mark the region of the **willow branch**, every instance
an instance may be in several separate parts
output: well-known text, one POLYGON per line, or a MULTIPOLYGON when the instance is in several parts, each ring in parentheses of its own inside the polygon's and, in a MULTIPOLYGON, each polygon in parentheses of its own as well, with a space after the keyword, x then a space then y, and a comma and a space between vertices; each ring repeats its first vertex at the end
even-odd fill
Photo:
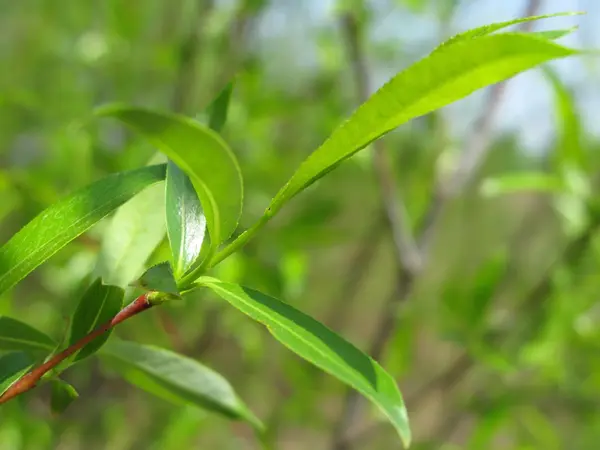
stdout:
POLYGON ((156 304, 152 300, 152 295, 146 293, 141 295, 131 303, 124 308, 109 321, 94 330, 82 338, 78 341, 40 365, 34 368, 14 382, 0 397, 0 404, 4 403, 34 388, 45 375, 54 369, 67 359, 87 345, 119 324, 152 307, 156 304))

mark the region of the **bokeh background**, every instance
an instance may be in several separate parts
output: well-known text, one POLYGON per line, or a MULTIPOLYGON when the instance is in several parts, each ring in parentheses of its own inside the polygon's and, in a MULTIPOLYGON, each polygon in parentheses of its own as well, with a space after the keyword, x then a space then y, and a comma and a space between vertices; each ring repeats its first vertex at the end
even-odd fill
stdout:
MULTIPOLYGON (((600 288, 595 175, 600 167, 600 60, 590 55, 549 64, 555 77, 537 69, 512 79, 494 96, 489 89, 406 125, 384 138, 382 148, 395 179, 394 194, 401 201, 416 235, 440 187, 461 161, 461 154, 478 139, 486 154, 461 192, 446 198, 441 211, 427 228, 431 236, 425 265, 410 275, 399 266, 385 220, 372 148, 361 152, 297 198, 243 251, 221 264, 215 274, 267 292, 316 317, 366 351, 372 348, 388 318, 395 320, 376 358, 396 377, 405 396, 415 438, 414 449, 596 449, 600 440, 600 288)), ((120 101, 202 117, 202 111, 235 74, 235 90, 224 135, 240 160, 245 180, 244 229, 260 216, 271 198, 298 166, 359 103, 362 91, 373 92, 392 75, 432 50, 442 39, 467 28, 517 17, 531 6, 539 13, 586 11, 587 15, 556 18, 534 24, 535 30, 580 27, 560 42, 579 48, 600 47, 600 3, 592 0, 461 0, 104 0, 1 0, 0 15, 0 242, 4 242, 41 210, 68 193, 106 175, 146 164, 156 151, 113 121, 89 121, 92 108, 107 102, 120 101), (363 65, 357 69, 356 47, 363 65)), ((176 350, 198 359, 226 376, 242 397, 269 426, 271 442, 276 449, 392 449, 400 445, 391 426, 366 404, 360 402, 345 432, 346 448, 335 437, 349 395, 343 386, 285 350, 258 325, 210 296, 194 295, 184 302, 139 316, 116 330, 119 336, 176 350)), ((61 417, 49 414, 47 390, 42 387, 0 408, 0 449, 259 449, 248 428, 190 406, 173 406, 124 382, 94 358, 65 374, 82 395, 61 417)), ((0 299, 0 314, 16 317, 58 338, 96 266, 106 220, 51 259, 0 299)), ((147 265, 169 257, 165 238, 147 261, 147 265)))

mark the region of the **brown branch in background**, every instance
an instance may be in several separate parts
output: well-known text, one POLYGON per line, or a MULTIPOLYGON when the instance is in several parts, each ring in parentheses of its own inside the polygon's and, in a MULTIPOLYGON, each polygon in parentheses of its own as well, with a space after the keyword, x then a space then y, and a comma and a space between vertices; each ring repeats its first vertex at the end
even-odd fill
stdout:
MULTIPOLYGON (((488 152, 493 122, 497 114, 507 81, 494 85, 491 89, 482 114, 476 122, 475 127, 449 183, 445 187, 440 181, 418 230, 418 244, 413 240, 403 204, 396 198, 392 172, 382 150, 375 149, 375 165, 382 191, 382 196, 388 217, 400 263, 396 290, 386 301, 380 316, 370 348, 370 355, 375 359, 380 359, 384 352, 386 345, 395 331, 400 305, 411 296, 415 282, 427 263, 434 230, 439 220, 442 211, 448 201, 461 193, 478 169, 488 152)), ((349 12, 342 17, 342 26, 353 68, 358 93, 361 101, 365 99, 368 87, 368 72, 362 47, 361 30, 355 17, 349 12)), ((331 446, 332 450, 349 450, 354 443, 346 436, 348 431, 352 426, 361 406, 361 397, 354 391, 349 390, 346 395, 340 417, 334 428, 331 446)), ((529 16, 535 15, 541 5, 541 0, 529 0, 524 15, 529 16)), ((524 31, 531 30, 532 22, 526 22, 519 27, 524 31)))
POLYGON ((150 294, 145 293, 141 295, 131 303, 124 308, 116 315, 111 320, 100 326, 61 352, 55 355, 47 361, 33 369, 13 383, 0 397, 0 404, 4 403, 30 390, 36 386, 43 376, 55 368, 65 360, 94 340, 126 320, 154 306, 150 298, 150 294))

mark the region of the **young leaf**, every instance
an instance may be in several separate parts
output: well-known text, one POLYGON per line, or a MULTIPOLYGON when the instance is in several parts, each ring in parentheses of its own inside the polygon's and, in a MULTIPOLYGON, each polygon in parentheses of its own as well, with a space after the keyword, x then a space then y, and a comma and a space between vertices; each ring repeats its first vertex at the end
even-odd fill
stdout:
POLYGON ((38 351, 50 352, 55 349, 56 343, 50 337, 34 328, 22 322, 12 318, 4 316, 0 316, 0 350, 7 350, 38 351))
POLYGON ((0 355, 0 395, 2 395, 11 384, 30 369, 33 363, 33 362, 27 354, 23 352, 13 352, 0 355))
MULTIPOLYGON (((188 176, 173 163, 169 162, 167 172, 166 193, 167 201, 166 206, 167 228, 174 264, 175 279, 181 279, 185 273, 200 265, 204 258, 201 252, 206 230, 206 218, 197 194, 188 176)), ((233 88, 233 82, 229 82, 225 88, 209 106, 207 111, 209 127, 218 133, 222 129, 226 121, 229 104, 233 88)))
POLYGON ((108 284, 125 287, 141 274, 149 257, 165 236, 166 229, 164 216, 165 198, 164 186, 157 185, 149 188, 118 209, 114 216, 112 217, 103 237, 95 271, 95 275, 103 279, 108 284))
POLYGON ((195 121, 182 116, 155 112, 138 108, 117 105, 100 108, 96 113, 100 116, 109 116, 120 120, 144 136, 189 176, 199 197, 205 213, 209 235, 214 249, 232 234, 236 228, 241 214, 242 200, 242 183, 241 172, 235 157, 224 141, 213 131, 195 121))
MULTIPOLYGON (((580 12, 563 12, 551 14, 525 17, 486 25, 462 32, 452 37, 440 45, 437 49, 462 41, 476 38, 488 35, 494 32, 508 27, 514 25, 548 18, 564 16, 579 15, 584 14, 580 12)), ((553 37, 546 36, 544 37, 552 39, 553 37)))
POLYGON ((201 251, 206 229, 206 219, 196 191, 187 175, 173 163, 169 161, 167 170, 166 187, 166 215, 167 231, 173 257, 175 278, 180 279, 189 268, 197 261, 201 251))
POLYGON ((285 303, 256 291, 209 277, 201 277, 198 281, 198 285, 207 287, 244 313, 264 325, 275 338, 295 353, 357 390, 379 407, 394 426, 407 447, 411 439, 406 409, 400 392, 393 378, 375 361, 316 320, 285 303))
POLYGON ((54 379, 51 383, 51 409, 54 414, 61 414, 80 396, 74 387, 65 381, 58 379, 54 379))
POLYGON ((178 296, 179 292, 170 264, 167 261, 156 265, 148 269, 140 278, 136 284, 143 289, 151 291, 155 291, 172 294, 178 296))
POLYGON ((272 215, 287 201, 349 157, 389 131, 410 120, 456 101, 483 87, 506 79, 518 73, 550 60, 576 54, 577 51, 531 35, 516 33, 505 33, 464 40, 438 48, 428 57, 424 58, 398 74, 371 97, 314 152, 310 155, 272 201, 268 214, 272 215))
POLYGON ((222 376, 196 361, 186 357, 161 348, 124 341, 112 338, 100 351, 100 355, 116 360, 119 364, 115 367, 126 380, 148 392, 178 404, 192 404, 211 411, 219 413, 231 419, 238 420, 245 420, 258 429, 262 429, 262 424, 242 402, 229 384, 222 376))
POLYGON ((0 294, 14 285, 67 244, 87 230, 104 217, 148 186, 164 179, 166 170, 166 165, 157 165, 112 175, 96 182, 49 207, 30 222, 9 240, 0 250, 0 294))
MULTIPOLYGON (((72 345, 95 329, 112 319, 121 309, 123 305, 124 290, 116 286, 105 285, 99 277, 91 285, 83 295, 73 315, 68 344, 72 345)), ((101 336, 95 339, 80 350, 72 357, 72 361, 78 361, 89 356, 97 351, 106 341, 110 335, 111 329, 101 336)))
POLYGON ((482 184, 481 189, 482 194, 489 197, 526 191, 533 192, 545 192, 556 193, 564 190, 564 186, 559 177, 553 174, 532 172, 508 174, 486 179, 482 184))

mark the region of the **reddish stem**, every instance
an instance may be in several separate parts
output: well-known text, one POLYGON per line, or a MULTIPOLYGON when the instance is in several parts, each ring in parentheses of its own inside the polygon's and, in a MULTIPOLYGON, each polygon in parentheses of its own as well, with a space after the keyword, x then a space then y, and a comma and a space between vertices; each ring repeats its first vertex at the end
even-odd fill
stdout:
POLYGON ((42 377, 65 360, 94 340, 124 321, 154 306, 148 299, 148 292, 141 295, 123 309, 109 321, 94 330, 61 352, 55 355, 47 361, 30 371, 12 384, 0 397, 0 404, 4 403, 34 388, 42 377))

